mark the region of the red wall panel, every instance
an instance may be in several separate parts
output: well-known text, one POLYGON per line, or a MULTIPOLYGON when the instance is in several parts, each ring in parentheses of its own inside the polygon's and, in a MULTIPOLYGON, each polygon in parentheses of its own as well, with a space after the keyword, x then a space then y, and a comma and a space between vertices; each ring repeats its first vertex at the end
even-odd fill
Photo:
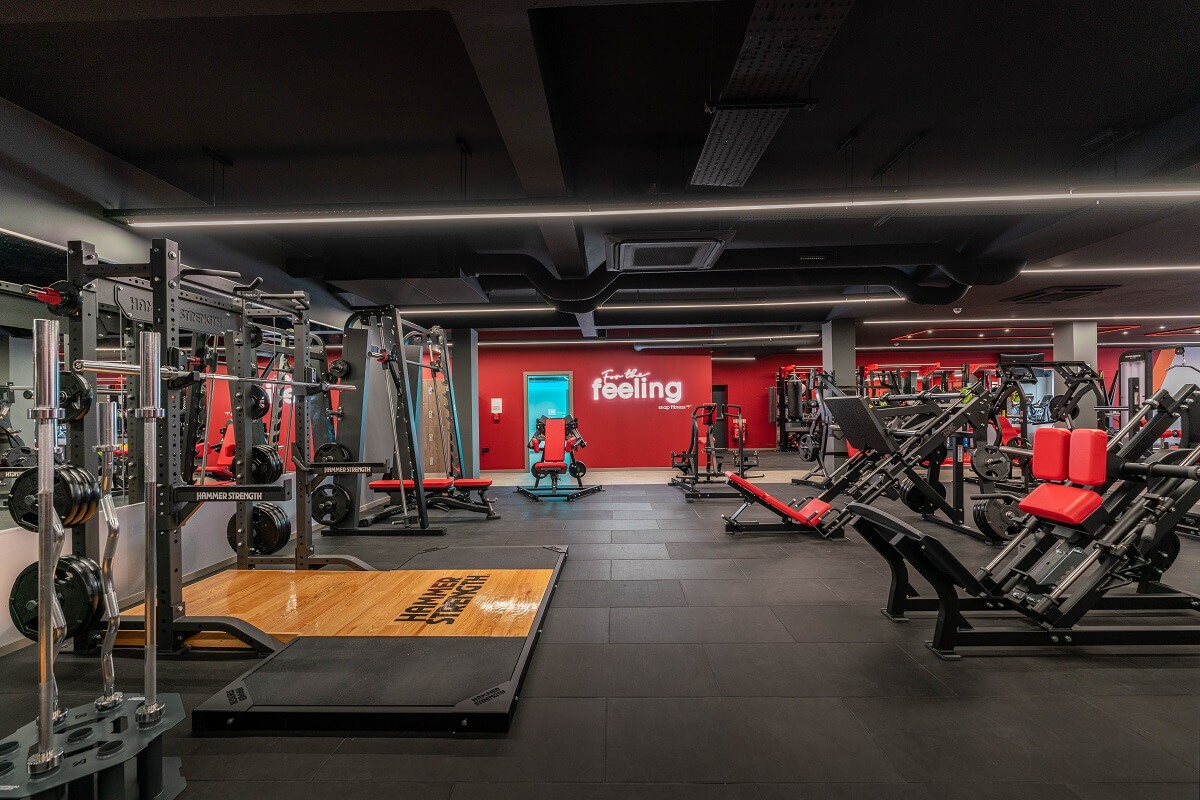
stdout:
POLYGON ((572 376, 572 414, 580 419, 580 429, 589 443, 580 458, 591 467, 669 467, 671 450, 685 449, 690 435, 690 407, 711 400, 711 362, 708 353, 638 352, 631 347, 592 346, 565 348, 481 348, 479 353, 480 463, 482 469, 524 469, 526 462, 525 396, 524 375, 531 372, 570 372, 572 376), (598 397, 594 383, 607 369, 613 373, 613 384, 629 383, 624 374, 632 369, 650 382, 681 381, 681 396, 676 404, 659 397, 598 397), (501 398, 504 408, 498 422, 491 414, 491 398, 501 398))

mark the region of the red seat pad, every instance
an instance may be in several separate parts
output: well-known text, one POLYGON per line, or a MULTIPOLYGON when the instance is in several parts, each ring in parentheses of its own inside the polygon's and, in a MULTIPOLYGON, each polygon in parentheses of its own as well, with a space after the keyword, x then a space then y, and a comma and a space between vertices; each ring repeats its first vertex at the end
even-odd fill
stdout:
MULTIPOLYGON (((790 506, 761 489, 733 472, 725 472, 729 484, 751 495, 765 506, 790 519, 809 527, 814 527, 811 512, 808 516, 801 510, 790 506)), ((820 515, 826 512, 830 506, 818 500, 814 500, 805 505, 806 512, 815 502, 825 506, 825 510, 817 513, 815 518, 819 520, 820 515)))
POLYGON ((802 519, 808 524, 814 527, 819 523, 821 518, 833 507, 830 504, 817 498, 813 498, 798 511, 802 519))
POLYGON ((493 481, 489 479, 474 479, 458 478, 454 480, 454 487, 465 490, 476 489, 484 489, 492 486, 493 481))
POLYGON ((1073 525, 1079 524, 1101 505, 1102 496, 1090 490, 1047 483, 1038 486, 1018 504, 1020 510, 1042 519, 1073 525))
POLYGON ((567 466, 566 462, 560 461, 543 461, 535 463, 534 468, 540 471, 547 472, 564 472, 567 470, 567 466))
POLYGON ((1071 432, 1069 468, 1068 475, 1070 482, 1090 486, 1097 486, 1105 483, 1107 478, 1107 453, 1108 437, 1104 431, 1097 429, 1077 429, 1071 432))
POLYGON ((1033 437, 1032 474, 1038 479, 1048 481, 1067 481, 1071 432, 1061 428, 1044 427, 1036 430, 1033 437))
MULTIPOLYGON (((381 479, 368 482, 368 486, 373 490, 382 492, 399 490, 402 483, 405 490, 411 490, 415 488, 415 482, 409 478, 402 481, 391 479, 381 479)), ((438 491, 449 489, 455 482, 449 478, 429 478, 422 481, 423 489, 438 491)))

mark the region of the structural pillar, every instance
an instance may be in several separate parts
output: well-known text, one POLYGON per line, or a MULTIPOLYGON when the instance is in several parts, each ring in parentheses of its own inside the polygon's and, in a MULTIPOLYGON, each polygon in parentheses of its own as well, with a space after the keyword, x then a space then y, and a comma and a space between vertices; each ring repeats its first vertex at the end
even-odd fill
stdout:
MULTIPOLYGON (((1096 370, 1098 363, 1098 349, 1097 322, 1065 322, 1055 323, 1053 331, 1053 357, 1055 361, 1083 361, 1096 370)), ((1076 427, 1087 428, 1095 428, 1097 423, 1094 396, 1086 395, 1079 404, 1079 414, 1074 423, 1076 427)), ((1056 374, 1054 380, 1055 394, 1062 394, 1066 387, 1061 378, 1056 374)))
MULTIPOLYGON (((822 353, 822 367, 824 371, 831 374, 836 385, 853 394, 857 372, 856 349, 856 319, 832 319, 822 323, 821 335, 822 353)), ((826 471, 831 471, 848 456, 844 438, 830 438, 825 465, 826 471)))
POLYGON ((449 341, 452 346, 451 358, 452 382, 462 454, 462 470, 464 478, 478 478, 480 469, 478 351, 478 335, 475 329, 455 329, 448 331, 449 341))

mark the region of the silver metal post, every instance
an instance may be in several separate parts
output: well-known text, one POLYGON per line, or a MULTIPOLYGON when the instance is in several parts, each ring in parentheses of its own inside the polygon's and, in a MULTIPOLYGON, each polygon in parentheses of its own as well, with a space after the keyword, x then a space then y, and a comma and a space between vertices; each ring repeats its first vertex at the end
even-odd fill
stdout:
POLYGON ((38 606, 39 683, 38 688, 38 749, 28 758, 27 765, 31 774, 45 774, 61 765, 63 750, 54 744, 54 725, 59 717, 57 686, 54 675, 55 656, 65 635, 65 618, 59 605, 55 588, 55 574, 65 535, 54 508, 55 452, 57 441, 57 420, 63 415, 59 407, 59 324, 57 320, 36 319, 34 323, 34 406, 28 413, 30 419, 36 421, 39 517, 38 606))
POLYGON ((99 427, 99 444, 97 449, 100 459, 101 513, 107 529, 107 536, 102 558, 101 568, 107 626, 101 649, 101 661, 103 685, 102 695, 95 700, 96 709, 103 711, 116 707, 123 701, 123 695, 115 690, 115 669, 112 655, 120 625, 120 610, 115 584, 113 564, 119 537, 119 523, 112 494, 114 481, 114 455, 117 448, 118 404, 111 401, 104 401, 97 404, 99 427))
POLYGON ((143 456, 145 528, 146 543, 145 552, 144 626, 145 632, 144 663, 144 703, 135 712, 140 725, 152 725, 161 719, 164 709, 157 699, 157 623, 156 614, 157 592, 157 518, 158 466, 157 427, 165 412, 162 407, 160 370, 161 364, 161 344, 158 332, 142 331, 139 338, 140 374, 148 376, 139 381, 139 407, 132 413, 143 422, 143 456))

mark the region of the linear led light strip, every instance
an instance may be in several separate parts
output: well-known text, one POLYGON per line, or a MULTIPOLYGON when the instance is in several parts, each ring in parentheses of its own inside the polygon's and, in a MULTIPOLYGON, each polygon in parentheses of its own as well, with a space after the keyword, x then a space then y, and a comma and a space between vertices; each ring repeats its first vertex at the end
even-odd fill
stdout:
MULTIPOLYGON (((662 304, 650 303, 607 305, 601 307, 596 311, 649 311, 672 310, 699 310, 810 306, 819 306, 889 302, 902 302, 903 298, 893 296, 849 297, 840 296, 831 298, 778 301, 770 301, 675 303, 662 304)), ((543 305, 531 306, 516 306, 481 304, 471 306, 404 308, 399 309, 400 316, 429 315, 452 315, 514 313, 560 313, 552 307, 543 305)))
POLYGON ((254 226, 284 224, 321 224, 399 222, 436 222, 571 219, 764 212, 916 206, 1040 203, 1094 200, 1179 200, 1200 199, 1200 188, 1187 187, 1175 189, 1068 191, 1035 193, 857 199, 755 201, 723 203, 684 203, 654 206, 585 204, 572 207, 531 207, 507 209, 378 212, 342 209, 264 212, 255 216, 204 218, 213 216, 205 211, 185 209, 159 210, 114 210, 107 215, 135 227, 205 226, 254 226))
POLYGON ((1077 267, 1073 266, 1027 268, 1021 271, 1021 275, 1032 275, 1049 274, 1063 276, 1078 273, 1118 273, 1141 272, 1187 272, 1200 271, 1200 265, 1139 265, 1133 266, 1077 267))
POLYGON ((1174 315, 1148 315, 1136 313, 1114 316, 1062 317, 1048 318, 968 318, 924 319, 872 320, 859 320, 863 325, 937 325, 948 324, 963 325, 980 323, 1069 322, 1113 321, 1134 322, 1145 320, 1187 320, 1200 319, 1200 314, 1174 315))
POLYGON ((819 338, 819 333, 813 333, 728 337, 617 339, 569 339, 547 340, 487 340, 478 342, 480 347, 526 346, 591 345, 641 345, 674 344, 700 347, 739 342, 760 342, 765 344, 819 338))

